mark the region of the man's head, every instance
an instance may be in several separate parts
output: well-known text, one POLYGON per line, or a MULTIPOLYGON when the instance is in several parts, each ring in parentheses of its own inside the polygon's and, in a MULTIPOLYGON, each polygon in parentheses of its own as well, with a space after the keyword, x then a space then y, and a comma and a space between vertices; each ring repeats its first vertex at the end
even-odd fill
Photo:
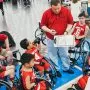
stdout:
POLYGON ((78 17, 79 19, 80 24, 81 23, 85 23, 86 17, 85 12, 81 12, 78 17))
POLYGON ((51 7, 52 11, 56 14, 59 14, 61 9, 61 1, 59 0, 51 0, 51 7))
POLYGON ((22 65, 24 65, 29 68, 34 66, 34 55, 26 53, 23 53, 20 60, 21 60, 22 65))

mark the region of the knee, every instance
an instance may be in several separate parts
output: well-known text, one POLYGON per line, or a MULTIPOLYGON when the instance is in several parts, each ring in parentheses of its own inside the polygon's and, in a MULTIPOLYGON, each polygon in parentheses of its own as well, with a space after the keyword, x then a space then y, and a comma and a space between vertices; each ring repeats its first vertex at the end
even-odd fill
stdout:
POLYGON ((14 74, 15 72, 15 70, 14 69, 10 69, 11 74, 14 74))

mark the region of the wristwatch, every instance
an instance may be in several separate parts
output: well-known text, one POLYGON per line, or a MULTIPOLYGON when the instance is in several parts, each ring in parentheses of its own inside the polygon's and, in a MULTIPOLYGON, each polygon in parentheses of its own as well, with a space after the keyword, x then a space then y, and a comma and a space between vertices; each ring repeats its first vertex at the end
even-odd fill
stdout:
POLYGON ((67 33, 68 35, 68 31, 64 31, 67 33))

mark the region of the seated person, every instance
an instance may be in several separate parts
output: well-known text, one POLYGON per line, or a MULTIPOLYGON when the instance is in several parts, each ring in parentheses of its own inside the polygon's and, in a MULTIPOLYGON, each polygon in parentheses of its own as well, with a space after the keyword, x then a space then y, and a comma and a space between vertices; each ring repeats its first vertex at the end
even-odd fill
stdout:
POLYGON ((24 40, 21 40, 20 45, 23 49, 26 49, 25 53, 29 53, 35 55, 35 65, 34 66, 40 71, 49 71, 50 67, 50 65, 43 57, 39 52, 37 46, 38 48, 38 45, 33 43, 34 42, 28 42, 30 41, 26 39, 22 39, 24 40))
POLYGON ((13 87, 14 78, 14 74, 15 68, 13 65, 9 66, 4 66, 0 65, 0 78, 3 79, 4 79, 5 76, 9 76, 10 80, 9 81, 10 86, 13 87))
POLYGON ((9 46, 8 37, 4 34, 0 34, 0 60, 4 60, 7 59, 7 64, 10 64, 11 65, 13 61, 12 58, 13 56, 11 51, 10 50, 9 46), (2 47, 4 43, 6 45, 6 49, 3 49, 2 47))
POLYGON ((89 28, 86 24, 85 22, 86 18, 85 13, 83 12, 79 14, 78 19, 79 17, 79 22, 75 23, 70 33, 75 36, 75 45, 78 45, 79 44, 81 39, 86 37, 87 33, 89 29, 89 28))
MULTIPOLYGON (((11 34, 7 31, 1 31, 0 34, 4 34, 4 35, 8 36, 9 45, 10 49, 13 48, 17 47, 16 46, 16 44, 11 34)), ((6 48, 6 45, 4 44, 3 48, 6 48)))
POLYGON ((48 85, 47 87, 45 81, 41 80, 43 81, 38 81, 36 78, 33 68, 34 64, 34 55, 28 53, 24 53, 21 57, 21 59, 22 67, 20 71, 21 71, 21 78, 23 85, 24 89, 27 90, 49 90, 48 85))

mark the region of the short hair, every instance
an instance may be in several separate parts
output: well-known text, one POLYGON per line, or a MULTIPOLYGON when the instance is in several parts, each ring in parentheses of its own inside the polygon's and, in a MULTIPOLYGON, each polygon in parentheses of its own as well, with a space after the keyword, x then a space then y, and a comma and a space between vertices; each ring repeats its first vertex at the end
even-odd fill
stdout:
POLYGON ((78 17, 82 17, 82 16, 86 17, 84 10, 83 12, 81 12, 78 16, 78 17))
POLYGON ((22 64, 23 66, 25 63, 29 63, 34 57, 35 56, 29 53, 23 53, 20 59, 20 61, 22 64))
POLYGON ((51 0, 50 5, 51 3, 51 7, 53 5, 57 6, 60 2, 61 5, 61 0, 51 0))
POLYGON ((73 3, 77 3, 79 1, 77 0, 72 0, 73 3))
POLYGON ((29 43, 27 39, 26 38, 22 40, 21 39, 20 45, 23 49, 27 49, 27 48, 29 45, 29 43))
POLYGON ((4 43, 4 41, 0 41, 0 47, 3 47, 4 43))

